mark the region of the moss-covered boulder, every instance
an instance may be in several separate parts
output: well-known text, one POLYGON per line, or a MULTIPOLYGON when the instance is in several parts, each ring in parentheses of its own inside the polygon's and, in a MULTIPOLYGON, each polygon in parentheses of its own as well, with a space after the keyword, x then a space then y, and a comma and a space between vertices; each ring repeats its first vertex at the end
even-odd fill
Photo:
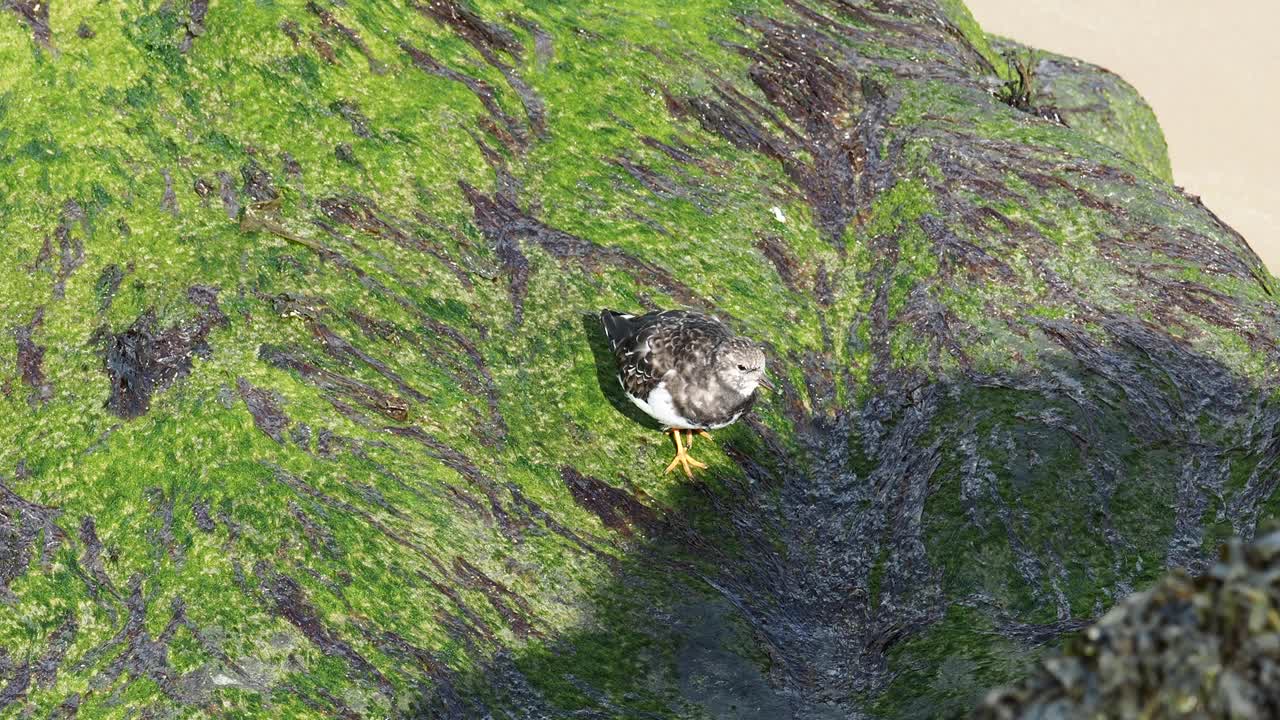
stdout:
POLYGON ((1175 566, 1202 570, 1217 544, 1277 512, 1277 286, 1241 237, 1172 184, 1151 113, 1127 84, 1097 69, 1053 58, 1010 64, 957 0, 631 0, 609 4, 442 0, 413 3, 236 0, 123 3, 3 0, 0 12, 0 506, 0 716, 190 716, 730 718, 935 717, 968 713, 987 687, 1022 677, 1043 649, 1175 566), (662 474, 669 446, 619 395, 593 315, 601 308, 701 308, 768 344, 780 391, 698 453, 711 467, 692 481, 662 474))

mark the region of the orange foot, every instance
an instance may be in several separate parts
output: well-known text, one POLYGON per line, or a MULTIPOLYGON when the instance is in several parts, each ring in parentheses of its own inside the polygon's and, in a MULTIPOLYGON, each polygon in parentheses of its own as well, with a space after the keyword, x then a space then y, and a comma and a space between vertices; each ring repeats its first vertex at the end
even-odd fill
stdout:
POLYGON ((693 478, 692 467, 704 469, 708 466, 690 457, 687 449, 682 441, 681 432, 689 432, 689 447, 692 447, 692 437, 695 431, 686 431, 676 428, 671 428, 666 431, 671 434, 674 439, 677 450, 676 456, 663 473, 670 473, 678 465, 682 466, 687 477, 693 478))

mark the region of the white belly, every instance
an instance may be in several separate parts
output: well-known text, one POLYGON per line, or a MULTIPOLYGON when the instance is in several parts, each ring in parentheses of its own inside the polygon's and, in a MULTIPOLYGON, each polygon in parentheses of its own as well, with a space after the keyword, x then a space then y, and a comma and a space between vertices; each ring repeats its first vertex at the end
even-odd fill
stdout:
POLYGON ((665 427, 672 428, 691 429, 695 427, 693 423, 679 414, 674 408, 671 395, 662 381, 650 393, 647 399, 642 399, 626 393, 628 398, 639 408, 651 417, 657 420, 665 427))

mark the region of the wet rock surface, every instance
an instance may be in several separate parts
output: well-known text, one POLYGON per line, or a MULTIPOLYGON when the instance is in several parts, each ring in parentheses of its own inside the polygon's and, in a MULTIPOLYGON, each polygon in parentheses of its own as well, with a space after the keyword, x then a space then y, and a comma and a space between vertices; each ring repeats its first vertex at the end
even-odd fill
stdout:
MULTIPOLYGON (((801 0, 600 6, 442 0, 374 9, 322 0, 236 6, 197 0, 123 9, 0 2, 0 61, 15 89, 0 96, 0 309, 9 321, 0 343, 0 716, 171 717, 218 711, 242 716, 494 718, 904 718, 968 716, 990 687, 1009 685, 1003 711, 1086 697, 1094 661, 1131 639, 1222 631, 1223 682, 1197 702, 1268 711, 1269 641, 1244 636, 1266 566, 1256 545, 1216 564, 1216 548, 1280 510, 1277 288, 1245 241, 1196 200, 1170 185, 1159 128, 1131 87, 1100 69, 986 38, 959 3, 947 0, 801 0), (767 343, 778 392, 693 452, 711 467, 692 481, 661 475, 668 447, 620 393, 594 315, 602 308, 696 307, 767 343), (1104 615, 1114 631, 1064 679, 1032 668, 1104 615), (1200 596, 1240 610, 1231 622, 1198 612, 1200 596), (1124 605, 1177 566, 1208 579, 1174 579, 1124 605), (1162 607, 1131 629, 1134 607, 1162 607)), ((1138 688, 1184 680, 1116 651, 1138 688)))
POLYGON ((207 337, 214 327, 227 321, 217 304, 215 289, 194 286, 188 294, 192 302, 201 307, 202 313, 197 317, 169 328, 159 329, 153 311, 144 312, 126 331, 105 338, 104 365, 111 389, 106 406, 122 418, 128 419, 144 414, 149 408, 153 394, 189 372, 194 356, 208 353, 207 337))

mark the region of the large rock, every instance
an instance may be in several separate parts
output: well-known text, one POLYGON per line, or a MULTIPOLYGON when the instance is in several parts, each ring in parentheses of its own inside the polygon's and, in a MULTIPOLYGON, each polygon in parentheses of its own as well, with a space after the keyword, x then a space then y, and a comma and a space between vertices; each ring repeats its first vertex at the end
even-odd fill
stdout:
POLYGON ((0 9, 0 286, 0 715, 189 715, 720 718, 933 717, 968 713, 987 687, 1021 678, 1045 648, 1176 566, 1203 571, 1217 544, 1276 512, 1277 286, 1241 237, 1171 184, 1151 112, 1125 83, 1094 68, 1048 57, 1026 85, 956 0, 840 0, 557 3, 168 2, 130 6, 8 0, 0 9), (594 318, 598 308, 702 308, 768 344, 781 391, 694 454, 712 466, 693 482, 660 474, 671 448, 619 395, 594 318))

